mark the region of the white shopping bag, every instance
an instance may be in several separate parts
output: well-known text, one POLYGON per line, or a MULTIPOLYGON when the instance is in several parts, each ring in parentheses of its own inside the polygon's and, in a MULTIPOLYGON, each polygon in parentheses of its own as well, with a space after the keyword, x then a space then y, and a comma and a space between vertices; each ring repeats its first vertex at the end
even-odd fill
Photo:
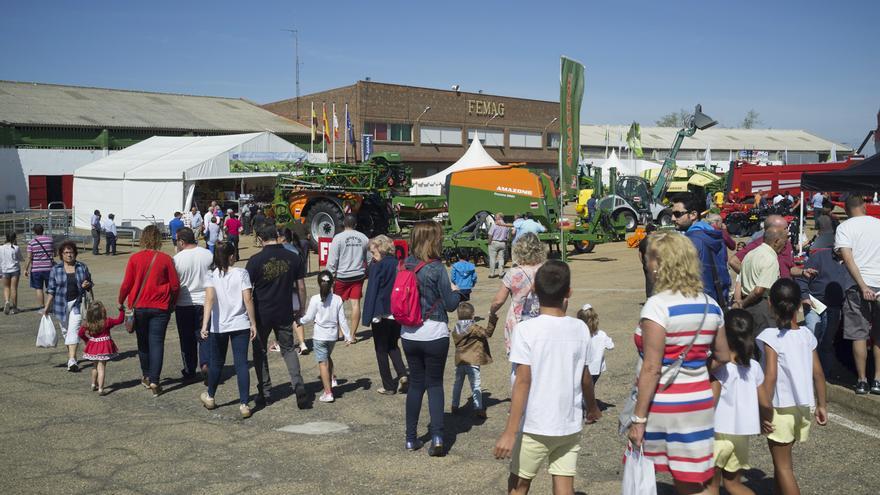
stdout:
POLYGON ((57 332, 54 323, 49 315, 43 315, 40 321, 36 343, 36 347, 53 348, 57 346, 57 332))
POLYGON ((642 451, 638 451, 631 449, 627 449, 625 456, 625 463, 622 487, 622 495, 657 495, 655 471, 653 462, 645 457, 642 451))

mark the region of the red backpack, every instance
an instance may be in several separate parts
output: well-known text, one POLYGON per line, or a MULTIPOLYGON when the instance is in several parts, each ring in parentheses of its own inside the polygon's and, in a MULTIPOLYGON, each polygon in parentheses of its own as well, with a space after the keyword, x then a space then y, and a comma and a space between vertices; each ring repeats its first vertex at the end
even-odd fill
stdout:
POLYGON ((411 270, 406 269, 403 259, 399 264, 390 299, 390 305, 391 313, 394 318, 400 325, 407 326, 419 326, 423 323, 420 301, 420 295, 417 276, 418 271, 423 268, 426 264, 425 262, 420 262, 411 270))

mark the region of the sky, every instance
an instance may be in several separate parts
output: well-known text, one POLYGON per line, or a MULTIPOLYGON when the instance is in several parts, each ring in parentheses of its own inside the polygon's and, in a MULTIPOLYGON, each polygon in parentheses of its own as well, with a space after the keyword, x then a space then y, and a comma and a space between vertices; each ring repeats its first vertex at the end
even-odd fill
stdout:
POLYGON ((0 62, 0 79, 243 98, 262 104, 295 96, 294 39, 285 29, 299 30, 301 94, 348 85, 369 76, 374 81, 445 89, 457 83, 463 91, 559 101, 559 55, 565 55, 585 63, 586 81, 582 117, 583 123, 653 125, 662 115, 701 103, 704 111, 725 126, 736 127, 751 108, 759 113, 762 127, 806 130, 855 148, 876 124, 880 101, 880 64, 878 58, 880 1, 752 0, 601 1, 555 2, 474 0, 352 2, 155 0, 147 2, 35 0, 28 2, 6 2, 0 41, 6 48, 0 62))

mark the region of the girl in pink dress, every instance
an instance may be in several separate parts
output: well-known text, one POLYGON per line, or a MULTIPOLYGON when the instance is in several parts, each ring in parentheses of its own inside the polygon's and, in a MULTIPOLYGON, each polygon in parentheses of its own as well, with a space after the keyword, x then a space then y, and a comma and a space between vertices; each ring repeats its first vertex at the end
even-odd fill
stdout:
POLYGON ((105 395, 104 387, 106 363, 116 355, 118 351, 117 347, 110 335, 110 329, 124 321, 124 307, 120 305, 118 317, 114 318, 108 318, 106 309, 102 303, 96 301, 90 304, 87 310, 83 324, 79 330, 79 338, 86 343, 82 358, 94 362, 95 366, 91 373, 91 391, 98 391, 101 396, 105 395))

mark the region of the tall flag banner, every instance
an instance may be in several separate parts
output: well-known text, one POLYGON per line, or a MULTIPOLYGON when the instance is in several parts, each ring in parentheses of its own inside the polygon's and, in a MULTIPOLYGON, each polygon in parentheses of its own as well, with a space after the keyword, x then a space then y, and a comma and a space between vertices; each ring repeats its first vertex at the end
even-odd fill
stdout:
POLYGON ((640 158, 644 155, 641 146, 641 137, 640 126, 637 122, 633 122, 628 130, 626 138, 627 147, 634 153, 636 157, 640 158))
POLYGON ((323 134, 322 147, 322 153, 326 152, 325 149, 326 144, 332 135, 330 135, 326 108, 326 104, 322 102, 322 113, 323 121, 322 130, 323 134))
POLYGON ((577 197, 578 183, 577 170, 580 151, 579 137, 580 133, 580 115, 584 89, 584 65, 578 62, 563 56, 561 60, 560 85, 560 122, 561 136, 559 152, 559 173, 560 197, 563 203, 566 197, 573 198, 577 197))
MULTIPOLYGON (((346 153, 347 155, 348 144, 355 145, 354 133, 350 117, 349 109, 347 102, 345 105, 345 116, 346 138, 346 153)), ((353 152, 353 158, 356 162, 356 157, 353 152)))
POLYGON ((605 149, 605 159, 609 158, 608 157, 608 149, 610 141, 609 129, 607 125, 605 128, 605 135, 604 139, 605 149))
POLYGON ((338 129, 338 122, 335 101, 332 105, 332 118, 333 130, 332 141, 331 139, 333 145, 332 150, 332 158, 335 163, 336 157, 335 152, 336 148, 336 144, 339 138, 338 129))
POLYGON ((314 143, 316 138, 317 122, 317 118, 314 106, 314 102, 311 102, 311 134, 310 149, 310 153, 314 153, 314 143))

